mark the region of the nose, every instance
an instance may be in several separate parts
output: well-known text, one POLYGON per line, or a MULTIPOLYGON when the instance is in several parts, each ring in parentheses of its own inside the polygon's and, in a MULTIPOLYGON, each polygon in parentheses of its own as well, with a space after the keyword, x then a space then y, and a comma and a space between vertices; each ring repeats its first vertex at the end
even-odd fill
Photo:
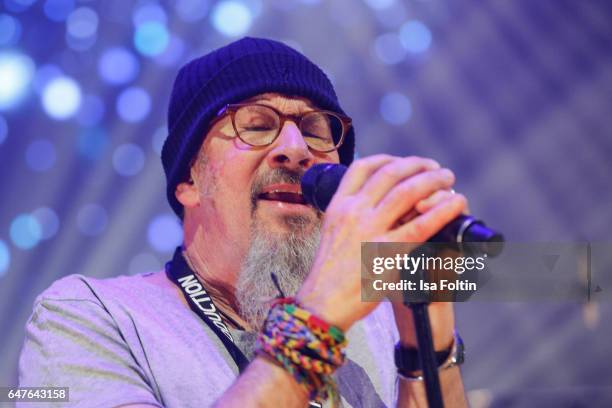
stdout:
POLYGON ((304 170, 313 165, 315 158, 313 154, 308 147, 299 129, 294 122, 286 121, 279 135, 273 144, 272 150, 268 153, 268 163, 272 168, 285 167, 292 170, 304 170))

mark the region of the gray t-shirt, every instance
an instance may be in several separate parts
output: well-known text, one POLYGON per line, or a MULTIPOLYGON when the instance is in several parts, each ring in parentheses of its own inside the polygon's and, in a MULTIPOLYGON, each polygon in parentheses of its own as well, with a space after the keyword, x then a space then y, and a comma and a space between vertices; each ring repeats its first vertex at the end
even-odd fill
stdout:
MULTIPOLYGON (((46 386, 69 387, 70 406, 109 407, 125 404, 146 403, 163 407, 204 407, 212 405, 235 380, 238 374, 235 363, 219 339, 200 318, 182 302, 173 285, 162 272, 100 280, 74 274, 59 280, 36 299, 32 316, 26 325, 26 337, 19 363, 19 382, 21 387, 37 387, 46 386)), ((372 313, 348 331, 347 363, 335 373, 344 406, 369 407, 393 406, 397 396, 397 383, 393 358, 393 346, 398 337, 390 304, 384 302, 372 313)))

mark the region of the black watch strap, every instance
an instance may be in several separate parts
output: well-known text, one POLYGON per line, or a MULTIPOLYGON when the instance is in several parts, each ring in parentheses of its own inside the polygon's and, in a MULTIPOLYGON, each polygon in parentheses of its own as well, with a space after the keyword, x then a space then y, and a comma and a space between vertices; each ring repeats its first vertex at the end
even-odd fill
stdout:
MULTIPOLYGON (((394 358, 397 369, 404 372, 414 372, 422 370, 420 356, 417 348, 403 347, 398 343, 395 345, 394 358)), ((435 353, 436 361, 438 367, 442 367, 448 360, 452 358, 454 364, 459 365, 463 363, 464 359, 464 346, 461 337, 455 332, 453 343, 450 348, 435 353), (450 355, 454 353, 456 355, 450 355)))

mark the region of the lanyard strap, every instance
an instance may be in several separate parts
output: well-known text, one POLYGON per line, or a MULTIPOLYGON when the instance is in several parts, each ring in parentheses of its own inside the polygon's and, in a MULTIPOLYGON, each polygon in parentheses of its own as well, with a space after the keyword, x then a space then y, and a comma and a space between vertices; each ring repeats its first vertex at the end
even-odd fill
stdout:
MULTIPOLYGON (((177 247, 172 260, 165 265, 166 274, 170 280, 176 284, 182 292, 190 307, 209 327, 217 336, 222 342, 228 352, 231 356, 238 367, 240 374, 244 371, 249 363, 248 359, 236 345, 230 332, 223 320, 211 297, 209 296, 200 280, 187 263, 184 258, 181 247, 177 247)), ((323 406, 315 401, 310 401, 308 406, 312 408, 320 408, 323 406)))
POLYGON ((232 336, 227 326, 224 322, 212 299, 207 292, 195 273, 191 269, 185 260, 183 256, 181 247, 177 247, 172 260, 166 264, 166 273, 169 279, 173 281, 180 289, 192 310, 202 319, 217 336, 221 341, 242 373, 249 363, 248 359, 236 345, 232 336))

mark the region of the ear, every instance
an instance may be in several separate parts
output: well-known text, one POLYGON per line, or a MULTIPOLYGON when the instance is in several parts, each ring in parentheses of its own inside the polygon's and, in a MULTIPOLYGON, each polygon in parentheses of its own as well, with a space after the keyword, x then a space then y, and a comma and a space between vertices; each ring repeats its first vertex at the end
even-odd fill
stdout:
POLYGON ((175 196, 178 201, 186 208, 192 208, 196 207, 200 205, 198 190, 194 182, 190 179, 190 180, 185 182, 179 183, 176 188, 175 192, 175 196))

